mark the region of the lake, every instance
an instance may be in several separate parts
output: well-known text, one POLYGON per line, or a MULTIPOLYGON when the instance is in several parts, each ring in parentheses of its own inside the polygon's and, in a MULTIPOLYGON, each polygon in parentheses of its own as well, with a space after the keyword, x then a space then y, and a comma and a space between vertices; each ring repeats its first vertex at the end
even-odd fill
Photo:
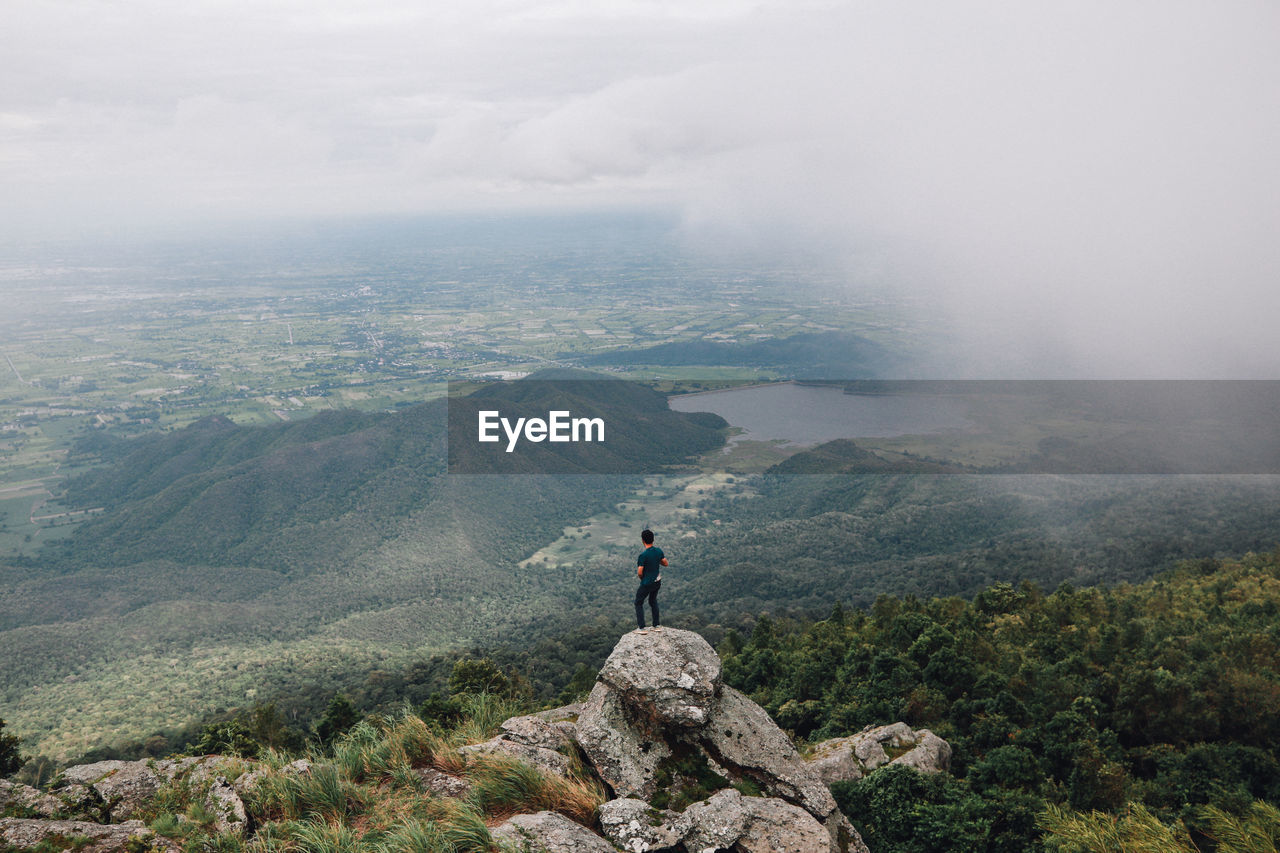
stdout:
POLYGON ((741 438, 760 440, 779 439, 796 445, 812 445, 840 438, 885 437, 972 429, 976 425, 966 417, 968 405, 964 400, 934 394, 847 394, 840 388, 779 383, 670 397, 670 409, 683 412, 712 411, 746 432, 741 438))

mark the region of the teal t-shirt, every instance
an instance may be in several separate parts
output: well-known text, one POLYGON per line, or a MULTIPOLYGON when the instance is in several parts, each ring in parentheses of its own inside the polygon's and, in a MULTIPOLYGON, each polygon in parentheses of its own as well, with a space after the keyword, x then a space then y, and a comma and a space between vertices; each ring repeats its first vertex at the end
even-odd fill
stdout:
POLYGON ((657 582, 660 574, 661 564, 664 554, 662 550, 656 546, 649 546, 638 556, 638 566, 643 566, 643 574, 639 585, 644 586, 657 582))

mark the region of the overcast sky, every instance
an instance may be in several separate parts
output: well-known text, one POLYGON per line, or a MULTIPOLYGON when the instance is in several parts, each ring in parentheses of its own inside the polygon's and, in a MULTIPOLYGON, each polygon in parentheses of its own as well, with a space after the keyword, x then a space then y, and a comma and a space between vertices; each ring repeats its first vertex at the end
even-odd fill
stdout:
POLYGON ((0 8, 0 226, 13 233, 71 234, 104 221, 139 226, 245 217, 641 204, 677 209, 693 233, 818 244, 849 269, 854 286, 871 245, 902 285, 932 294, 981 343, 990 333, 1016 362, 1106 363, 1130 375, 1280 375, 1280 155, 1280 2, 1150 0, 850 3, 725 0, 510 0, 333 2, 329 0, 8 0, 0 8))

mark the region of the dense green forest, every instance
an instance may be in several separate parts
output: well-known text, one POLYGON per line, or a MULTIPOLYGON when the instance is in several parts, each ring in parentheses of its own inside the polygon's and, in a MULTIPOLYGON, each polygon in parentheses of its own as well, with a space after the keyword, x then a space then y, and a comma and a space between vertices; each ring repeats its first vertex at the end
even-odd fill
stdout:
POLYGON ((1137 803, 1167 823, 1181 821, 1207 850, 1205 805, 1242 815, 1258 800, 1280 800, 1280 551, 1234 561, 1198 560, 1143 584, 1080 588, 1065 584, 1048 594, 1033 584, 991 586, 972 599, 880 597, 868 611, 838 607, 823 621, 760 619, 748 636, 730 632, 720 643, 727 681, 745 691, 799 737, 813 742, 895 719, 932 729, 951 742, 955 751, 951 775, 927 777, 897 770, 834 786, 838 799, 876 853, 1035 849, 1038 817, 1049 804, 1077 811, 1119 812, 1137 803))

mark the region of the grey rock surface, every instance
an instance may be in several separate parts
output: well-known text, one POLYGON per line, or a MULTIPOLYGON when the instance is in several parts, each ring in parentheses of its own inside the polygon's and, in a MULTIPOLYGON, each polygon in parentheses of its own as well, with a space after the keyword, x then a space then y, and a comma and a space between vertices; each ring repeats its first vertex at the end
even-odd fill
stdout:
POLYGON ((952 748, 946 741, 927 729, 913 730, 903 722, 878 727, 868 726, 856 735, 828 740, 816 745, 808 762, 810 766, 826 784, 863 778, 868 773, 887 764, 905 765, 924 773, 943 772, 949 768, 952 748), (897 753, 897 757, 890 759, 890 752, 897 753))
POLYGON ((799 807, 775 798, 744 798, 744 803, 750 815, 750 823, 744 836, 738 840, 737 845, 744 853, 830 853, 834 850, 833 840, 825 827, 804 810, 799 807))
POLYGON ((855 781, 864 777, 867 772, 857 758, 850 745, 851 738, 840 738, 822 742, 815 746, 811 757, 806 760, 809 765, 824 783, 828 785, 842 781, 855 781))
POLYGON ((906 753, 892 760, 890 764, 907 766, 923 773, 937 773, 949 770, 952 751, 949 743, 929 730, 921 729, 916 732, 918 740, 915 746, 906 753))
POLYGON ((114 824, 102 824, 80 821, 0 818, 0 841, 20 850, 35 848, 43 842, 59 844, 76 837, 88 839, 86 844, 75 849, 81 853, 121 853, 134 838, 144 842, 154 853, 180 853, 180 845, 154 833, 138 820, 114 824))
POLYGON ((237 777, 232 784, 233 788, 238 795, 242 797, 246 795, 256 787, 258 783, 268 776, 268 771, 260 768, 249 771, 237 777))
POLYGON ((214 826, 219 832, 232 833, 241 837, 245 837, 248 826, 248 818, 243 802, 234 787, 223 777, 216 777, 210 787, 203 806, 214 816, 214 826))
POLYGON ((574 722, 581 713, 584 703, 578 702, 555 708, 537 712, 533 715, 550 722, 574 722))
POLYGON ((620 639, 599 673, 598 680, 621 695, 638 716, 649 718, 662 727, 700 727, 706 724, 721 680, 721 662, 714 650, 701 636, 694 632, 672 629, 642 635, 633 631, 620 639))
POLYGON ((744 797, 735 790, 729 789, 718 792, 706 800, 691 805, 671 824, 671 830, 681 841, 687 850, 730 849, 747 833, 751 820, 751 815, 743 803, 744 797))
POLYGON ((523 744, 500 736, 482 743, 461 747, 457 750, 463 755, 470 756, 493 754, 503 754, 519 759, 533 765, 545 773, 568 777, 573 763, 568 756, 556 750, 523 744))
POLYGON ((729 850, 739 853, 832 853, 837 849, 828 830, 804 809, 776 798, 745 797, 736 790, 727 789, 718 792, 706 800, 693 804, 673 822, 672 829, 688 851, 729 850))
POLYGON ((413 771, 422 779, 427 791, 433 796, 440 797, 464 798, 470 793, 471 785, 466 779, 431 767, 417 769, 413 771))
POLYGON ((64 812, 98 821, 115 822, 139 817, 162 786, 178 780, 187 781, 199 785, 212 785, 222 774, 243 769, 247 764, 241 760, 217 755, 160 760, 118 761, 112 760, 73 766, 63 771, 55 796, 62 802, 64 812))
POLYGON ((62 774, 62 787, 69 788, 68 794, 82 805, 94 802, 103 817, 113 821, 125 820, 138 816, 153 796, 168 780, 155 772, 146 761, 120 761, 116 760, 69 767, 62 774), (89 797, 83 797, 76 787, 87 789, 89 797))
POLYGON ((670 824, 679 816, 674 812, 655 809, 642 799, 624 798, 605 802, 600 809, 599 818, 603 834, 615 845, 628 853, 641 853, 674 847, 679 841, 670 824))
POLYGON ((604 839, 582 826, 555 812, 545 811, 534 814, 518 814, 490 831, 494 838, 513 842, 517 845, 526 844, 533 851, 540 853, 616 853, 615 848, 604 839))
POLYGON ((540 715, 531 715, 511 718, 502 723, 500 736, 507 740, 530 746, 553 750, 568 746, 572 741, 571 733, 573 728, 560 721, 551 721, 540 715))
POLYGON ((761 707, 733 688, 724 686, 712 714, 713 720, 702 733, 702 739, 718 763, 752 778, 768 793, 802 807, 821 822, 836 809, 836 804, 825 784, 800 756, 793 743, 761 707))
POLYGON ((44 817, 52 817, 63 809, 63 803, 56 798, 32 787, 20 783, 0 779, 0 809, 11 807, 17 807, 29 809, 44 817))
POLYGON ((660 732, 643 731, 632 724, 621 695, 603 683, 597 682, 575 726, 576 741, 601 779, 612 788, 616 796, 649 799, 656 791, 656 777, 659 764, 672 753, 660 732))

